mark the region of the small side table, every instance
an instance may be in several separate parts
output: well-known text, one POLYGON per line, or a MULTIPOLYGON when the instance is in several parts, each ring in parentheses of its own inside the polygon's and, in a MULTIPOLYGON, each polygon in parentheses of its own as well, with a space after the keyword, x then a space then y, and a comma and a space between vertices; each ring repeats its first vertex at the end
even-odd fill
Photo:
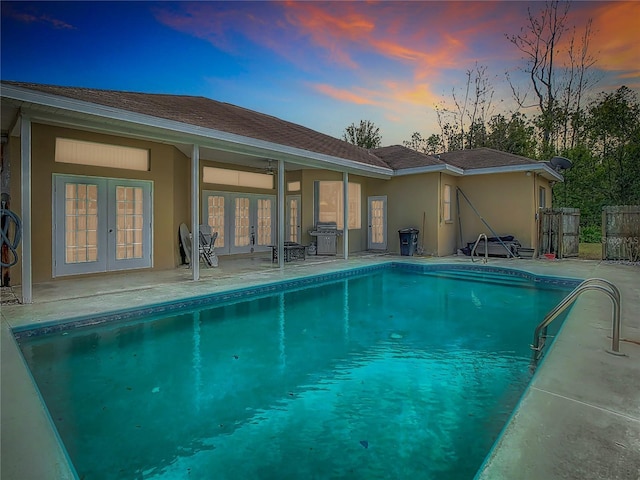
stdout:
MULTIPOLYGON (((293 242, 284 242, 284 261, 289 262, 295 260, 305 260, 306 256, 306 246, 293 242)), ((275 263, 278 261, 278 245, 272 245, 272 262, 275 263)))

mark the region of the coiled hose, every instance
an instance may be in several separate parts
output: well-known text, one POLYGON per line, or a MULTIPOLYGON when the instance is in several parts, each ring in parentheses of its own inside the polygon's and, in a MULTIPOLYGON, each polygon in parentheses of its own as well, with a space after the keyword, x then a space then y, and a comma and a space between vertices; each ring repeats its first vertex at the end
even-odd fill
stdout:
POLYGON ((12 211, 3 207, 0 211, 0 223, 1 227, 0 232, 0 246, 3 247, 7 244, 11 257, 7 264, 4 260, 0 258, 0 263, 2 267, 10 267, 16 264, 18 260, 17 248, 21 240, 22 226, 20 218, 12 211), (11 234, 13 238, 9 238, 11 234), (13 223, 13 228, 10 227, 13 223))

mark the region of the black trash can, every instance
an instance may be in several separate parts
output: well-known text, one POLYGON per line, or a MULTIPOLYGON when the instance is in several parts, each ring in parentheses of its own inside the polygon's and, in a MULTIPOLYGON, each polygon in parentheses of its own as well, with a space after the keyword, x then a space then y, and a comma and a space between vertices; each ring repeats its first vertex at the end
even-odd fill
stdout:
POLYGON ((413 256, 415 252, 417 244, 419 230, 412 228, 399 229, 400 244, 401 256, 413 256))

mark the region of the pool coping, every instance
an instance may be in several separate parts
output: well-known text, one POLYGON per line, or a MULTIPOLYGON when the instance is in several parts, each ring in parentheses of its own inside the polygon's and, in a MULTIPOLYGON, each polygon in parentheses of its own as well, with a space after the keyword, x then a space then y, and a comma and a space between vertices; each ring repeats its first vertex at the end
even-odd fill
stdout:
MULTIPOLYGON (((623 297, 622 319, 624 340, 620 347, 627 357, 613 357, 604 353, 608 342, 605 331, 610 331, 610 306, 599 297, 592 299, 590 294, 578 300, 565 322, 562 335, 571 337, 557 339, 535 376, 536 384, 531 383, 476 478, 482 479, 516 478, 530 480, 542 478, 617 478, 635 480, 640 469, 640 391, 628 386, 640 384, 640 318, 636 315, 640 304, 640 271, 635 267, 616 266, 598 262, 564 260, 554 262, 533 260, 515 261, 491 259, 492 264, 544 276, 562 276, 569 272, 577 278, 596 276, 614 281, 621 290, 623 297), (570 380, 569 391, 564 391, 557 378, 559 371, 570 380), (616 435, 602 435, 601 428, 603 423, 616 426, 616 435), (578 449, 573 441, 586 432, 587 443, 578 449), (586 356, 580 356, 573 362, 566 360, 578 352, 584 352, 584 345, 589 347, 586 356), (587 414, 578 420, 572 414, 574 410, 587 414), (618 456, 609 455, 611 449, 617 449, 618 456), (606 474, 596 475, 604 469, 606 474), (575 472, 585 473, 577 477, 575 472)), ((59 446, 46 440, 54 435, 51 425, 43 425, 37 414, 24 418, 8 418, 3 407, 2 423, 4 432, 7 424, 19 423, 16 428, 27 438, 37 439, 38 448, 29 456, 18 454, 5 456, 8 450, 3 439, 2 477, 8 480, 26 478, 48 478, 30 476, 19 472, 34 471, 38 463, 45 463, 42 472, 55 472, 56 478, 77 478, 62 461, 59 446)), ((24 318, 47 310, 48 306, 41 307, 20 306, 1 312, 2 321, 3 387, 5 383, 6 358, 17 355, 22 359, 9 324, 25 325, 24 318)), ((445 264, 468 263, 468 259, 444 258, 397 258, 392 261, 413 264, 445 264)), ((29 379, 20 378, 20 396, 33 397, 35 388, 29 379)), ((329 267, 334 270, 347 270, 364 262, 351 260, 329 267)), ((116 302, 121 297, 114 295, 106 300, 116 302)), ((368 264, 389 263, 378 259, 368 264)), ((30 403, 33 413, 39 408, 30 403)))

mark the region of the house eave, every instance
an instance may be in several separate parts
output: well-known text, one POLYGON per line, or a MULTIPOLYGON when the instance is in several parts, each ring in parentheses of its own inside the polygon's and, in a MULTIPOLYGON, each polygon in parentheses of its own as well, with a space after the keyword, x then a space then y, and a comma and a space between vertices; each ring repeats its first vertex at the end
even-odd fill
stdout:
POLYGON ((541 163, 536 163, 521 165, 516 165, 470 169, 464 170, 464 176, 483 175, 505 173, 530 172, 534 172, 551 181, 563 182, 564 180, 563 176, 544 163, 540 162, 541 163))
POLYGON ((447 164, 439 164, 441 165, 436 165, 415 167, 396 170, 394 172, 394 176, 401 176, 423 174, 429 173, 444 172, 450 174, 454 176, 462 176, 464 173, 463 169, 447 164))
MULTIPOLYGON (((304 166, 342 171, 367 176, 381 178, 389 178, 394 174, 392 169, 374 165, 369 165, 351 160, 222 131, 193 125, 84 101, 77 100, 9 85, 3 85, 0 96, 23 103, 22 109, 29 112, 34 120, 39 118, 50 121, 54 120, 74 124, 73 115, 87 115, 95 119, 94 128, 100 128, 100 119, 109 121, 101 128, 106 132, 116 130, 111 122, 134 125, 143 130, 136 136, 143 136, 150 133, 149 129, 159 132, 167 132, 169 135, 161 135, 162 139, 177 143, 196 144, 210 148, 276 160, 282 159, 289 162, 304 166), (53 110, 55 115, 41 111, 42 107, 53 110)), ((84 126, 84 122, 77 122, 78 127, 84 126)))

